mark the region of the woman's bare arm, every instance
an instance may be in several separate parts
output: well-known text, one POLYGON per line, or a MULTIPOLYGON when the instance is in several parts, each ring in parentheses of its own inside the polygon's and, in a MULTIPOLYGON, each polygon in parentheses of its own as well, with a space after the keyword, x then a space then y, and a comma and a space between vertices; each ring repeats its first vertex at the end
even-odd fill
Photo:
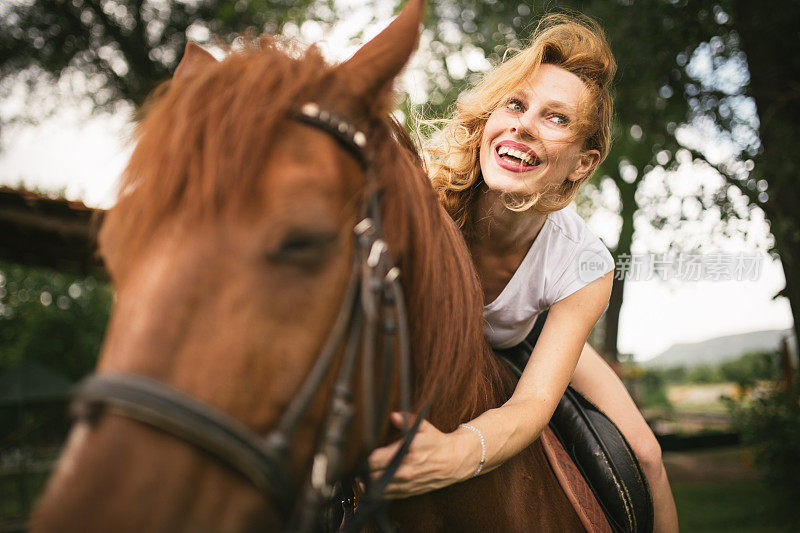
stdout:
POLYGON ((609 273, 551 306, 546 322, 512 397, 501 407, 490 410, 470 422, 484 434, 487 450, 485 470, 489 470, 498 466, 521 451, 539 436, 550 419, 572 376, 584 345, 590 332, 603 312, 609 299, 613 274, 609 273))
MULTIPOLYGON (((553 413, 571 378, 589 333, 603 312, 610 296, 613 273, 609 273, 551 306, 544 328, 512 397, 502 406, 485 412, 470 422, 484 437, 486 455, 483 472, 496 468, 528 446, 540 435, 553 413)), ((406 497, 431 491, 469 478, 474 474, 483 454, 479 435, 467 428, 461 428, 449 434, 442 433, 429 423, 423 422, 407 456, 387 491, 388 497, 406 497)), ((380 474, 399 444, 395 443, 374 451, 370 457, 370 464, 374 474, 380 474)), ((399 423, 400 419, 395 417, 394 422, 399 423)))

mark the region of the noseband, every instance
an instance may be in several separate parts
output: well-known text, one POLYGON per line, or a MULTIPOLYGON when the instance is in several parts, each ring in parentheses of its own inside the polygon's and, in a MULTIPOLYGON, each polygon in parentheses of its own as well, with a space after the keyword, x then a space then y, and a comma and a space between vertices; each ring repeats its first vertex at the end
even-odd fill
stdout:
MULTIPOLYGON (((379 200, 379 190, 366 154, 367 136, 350 124, 310 102, 290 113, 290 118, 326 132, 356 158, 366 174, 360 221, 354 227, 354 249, 349 280, 333 326, 313 367, 274 429, 264 437, 219 410, 159 381, 136 375, 111 373, 91 375, 80 384, 73 398, 72 413, 80 420, 94 422, 104 410, 150 425, 185 441, 210 454, 251 481, 254 486, 274 501, 292 531, 311 531, 317 528, 320 511, 333 494, 336 482, 346 482, 343 461, 345 445, 353 445, 346 438, 356 411, 352 395, 355 385, 358 354, 362 356, 363 426, 361 448, 368 451, 375 448, 387 412, 394 368, 399 365, 400 410, 409 412, 411 400, 409 335, 399 271, 390 258, 384 237, 379 200), (295 497, 300 485, 290 470, 290 446, 300 422, 318 393, 338 354, 344 351, 308 478, 303 481, 302 498, 295 497), (383 359, 376 361, 376 347, 381 342, 383 359)), ((370 480, 366 457, 362 457, 358 470, 367 487, 359 508, 376 510, 383 491, 399 466, 425 412, 413 426, 404 430, 404 442, 379 480, 370 480)), ((355 523, 359 526, 373 517, 359 516, 355 523)))

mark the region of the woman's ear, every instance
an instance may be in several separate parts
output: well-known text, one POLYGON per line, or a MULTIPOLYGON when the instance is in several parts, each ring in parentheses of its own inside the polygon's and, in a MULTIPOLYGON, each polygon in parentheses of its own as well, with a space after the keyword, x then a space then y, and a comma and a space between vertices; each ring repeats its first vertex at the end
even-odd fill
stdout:
POLYGON ((575 168, 571 174, 566 178, 570 181, 576 181, 582 179, 593 171, 598 165, 600 161, 600 152, 595 149, 582 152, 575 168))

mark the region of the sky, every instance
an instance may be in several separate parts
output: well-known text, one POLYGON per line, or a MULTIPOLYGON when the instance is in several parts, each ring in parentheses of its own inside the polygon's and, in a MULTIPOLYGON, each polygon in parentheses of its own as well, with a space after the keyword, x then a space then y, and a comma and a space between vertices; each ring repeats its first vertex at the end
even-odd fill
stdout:
MULTIPOLYGON (((742 254, 758 266, 746 279, 725 281, 691 281, 687 279, 629 279, 625 286, 625 297, 621 313, 618 345, 621 353, 631 353, 639 362, 656 356, 674 344, 696 342, 720 336, 769 329, 787 329, 793 323, 787 298, 771 299, 785 284, 780 262, 764 253, 768 246, 768 230, 762 219, 756 218, 745 227, 748 238, 721 241, 705 248, 706 259, 715 252, 727 254, 742 254)), ((132 130, 126 110, 114 115, 92 115, 82 106, 63 104, 53 116, 36 125, 9 126, 2 133, 0 152, 0 184, 60 192, 70 199, 79 199, 92 206, 106 208, 113 205, 116 184, 130 154, 131 147, 128 141, 132 130)), ((331 60, 347 58, 357 47, 348 40, 356 29, 364 27, 367 38, 375 35, 390 18, 391 8, 378 15, 377 22, 368 26, 369 14, 359 11, 346 2, 342 2, 343 9, 353 9, 347 27, 338 27, 326 35, 317 24, 306 23, 301 27, 289 27, 286 32, 309 42, 322 41, 322 49, 331 60)), ((609 242, 614 242, 618 221, 600 213, 589 221, 590 229, 609 242)), ((659 235, 638 230, 634 253, 662 249, 659 235)), ((412 92, 424 82, 414 71, 413 64, 404 77, 402 85, 412 92)), ((681 170, 681 182, 691 184, 708 178, 695 168, 681 170)), ((22 105, 20 100, 0 103, 0 113, 12 113, 15 106, 22 105)), ((649 259, 649 255, 640 255, 639 259, 649 259)))

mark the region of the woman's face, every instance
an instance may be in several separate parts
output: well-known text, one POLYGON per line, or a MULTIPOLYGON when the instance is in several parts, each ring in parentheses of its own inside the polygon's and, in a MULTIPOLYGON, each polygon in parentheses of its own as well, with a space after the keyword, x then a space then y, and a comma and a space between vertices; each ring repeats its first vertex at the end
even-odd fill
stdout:
POLYGON ((570 125, 578 118, 579 105, 585 89, 583 81, 574 74, 558 66, 543 63, 533 78, 508 96, 487 120, 480 147, 480 164, 484 182, 491 189, 499 192, 529 194, 539 192, 549 185, 559 185, 566 180, 578 180, 589 171, 599 158, 599 150, 583 151, 583 139, 577 139, 570 125))

